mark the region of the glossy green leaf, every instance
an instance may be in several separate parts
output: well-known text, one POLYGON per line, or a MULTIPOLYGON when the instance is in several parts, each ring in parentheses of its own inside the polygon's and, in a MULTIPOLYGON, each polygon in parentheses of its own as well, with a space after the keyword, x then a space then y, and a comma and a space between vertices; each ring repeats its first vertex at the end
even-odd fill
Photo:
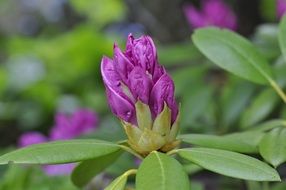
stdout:
POLYGON ((224 150, 205 148, 189 148, 187 149, 179 149, 178 154, 182 157, 208 170, 224 175, 231 177, 248 180, 261 181, 280 181, 280 177, 276 170, 271 167, 265 163, 258 160, 249 156, 234 152, 224 150))
POLYGON ((204 55, 209 59, 219 66, 232 73, 256 83, 263 84, 268 84, 272 77, 272 72, 266 60, 247 39, 235 33, 225 29, 211 28, 204 28, 196 30, 192 37, 195 44, 204 55))
POLYGON ((257 147, 260 141, 263 136, 263 132, 243 132, 241 133, 236 133, 228 135, 220 136, 213 135, 193 134, 189 134, 181 135, 180 138, 183 141, 191 144, 209 148, 213 148, 226 150, 239 152, 244 153, 254 153, 258 152, 258 151, 257 147))
POLYGON ((165 154, 153 151, 155 152, 151 153, 144 159, 139 168, 136 177, 136 190, 172 190, 176 189, 185 190, 189 190, 190 188, 189 180, 182 166, 178 161, 171 157, 165 154))
POLYGON ((37 144, 27 147, 5 154, 0 157, 0 165, 5 164, 9 162, 20 164, 60 164, 65 163, 76 162, 91 159, 100 156, 106 155, 119 150, 120 148, 118 145, 113 143, 99 140, 89 140, 76 140, 58 141, 41 144, 37 144))
POLYGON ((284 128, 275 128, 264 136, 259 145, 259 149, 260 153, 264 159, 275 167, 279 166, 282 163, 286 161, 286 129, 284 128))
POLYGON ((72 182, 76 185, 76 186, 81 187, 85 186, 91 179, 101 172, 110 165, 119 157, 122 152, 122 151, 119 150, 110 154, 104 155, 90 160, 86 160, 80 163, 73 171, 71 177, 72 182))
POLYGON ((104 190, 124 190, 125 188, 126 183, 129 175, 136 174, 137 170, 135 169, 131 169, 127 171, 123 174, 115 179, 111 184, 107 186, 104 190))
POLYGON ((286 16, 285 16, 281 19, 279 27, 279 34, 278 36, 279 40, 279 44, 282 52, 284 56, 285 61, 286 59, 286 16))
POLYGON ((243 112, 240 124, 241 127, 244 128, 252 126, 256 124, 262 120, 270 114, 273 110, 278 102, 279 98, 275 92, 271 89, 268 89, 263 91, 257 96, 252 101, 249 107, 243 112))

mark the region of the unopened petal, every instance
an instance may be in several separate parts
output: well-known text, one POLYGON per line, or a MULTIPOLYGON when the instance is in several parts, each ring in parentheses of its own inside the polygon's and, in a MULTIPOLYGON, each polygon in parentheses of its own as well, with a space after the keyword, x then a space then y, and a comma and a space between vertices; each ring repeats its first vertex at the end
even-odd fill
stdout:
POLYGON ((129 101, 125 99, 121 96, 115 91, 107 86, 106 85, 106 90, 107 94, 108 102, 110 106, 112 112, 124 121, 132 123, 132 124, 136 124, 136 120, 135 107, 129 101))
POLYGON ((143 103, 148 104, 149 100, 150 92, 152 87, 152 83, 151 78, 143 69, 139 67, 135 67, 129 75, 129 86, 130 90, 135 98, 141 100, 143 103))
POLYGON ((103 80, 105 84, 106 85, 115 88, 119 86, 120 86, 121 79, 119 74, 117 72, 114 67, 113 60, 109 58, 104 56, 102 59, 101 66, 101 72, 103 80))
POLYGON ((121 78, 122 81, 126 83, 128 78, 128 75, 134 67, 134 66, 128 59, 121 51, 117 45, 115 45, 114 48, 114 60, 113 58, 114 64, 114 70, 116 70, 116 71, 121 78))
POLYGON ((151 74, 153 74, 155 64, 157 63, 157 55, 153 40, 149 37, 147 36, 143 36, 139 38, 134 40, 132 49, 132 53, 134 61, 136 65, 141 67, 142 69, 151 74))
POLYGON ((162 111, 164 106, 164 102, 166 102, 168 107, 171 109, 172 120, 172 124, 174 122, 177 116, 178 110, 178 108, 174 98, 174 84, 172 80, 168 74, 164 74, 157 82, 154 86, 151 92, 151 97, 150 102, 151 110, 153 114, 154 118, 155 117, 162 111))

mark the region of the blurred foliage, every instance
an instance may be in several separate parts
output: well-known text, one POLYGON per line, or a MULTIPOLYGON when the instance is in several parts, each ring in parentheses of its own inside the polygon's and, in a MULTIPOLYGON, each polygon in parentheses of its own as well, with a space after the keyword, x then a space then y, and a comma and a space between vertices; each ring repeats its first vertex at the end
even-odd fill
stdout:
POLYGON ((74 7, 76 11, 88 17, 88 20, 99 26, 102 26, 110 22, 119 21, 123 19, 125 11, 126 8, 122 2, 122 0, 110 0, 106 1, 103 3, 99 0, 88 1, 80 0, 71 0, 70 2, 73 7, 74 7))
POLYGON ((276 1, 270 0, 263 0, 261 1, 260 10, 261 14, 269 21, 275 21, 276 19, 276 1))

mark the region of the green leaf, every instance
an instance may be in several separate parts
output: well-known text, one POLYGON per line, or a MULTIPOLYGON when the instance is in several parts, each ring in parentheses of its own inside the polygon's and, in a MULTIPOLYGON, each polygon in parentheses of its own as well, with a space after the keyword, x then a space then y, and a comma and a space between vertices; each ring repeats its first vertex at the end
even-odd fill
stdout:
POLYGON ((286 136, 286 129, 284 128, 275 128, 264 136, 259 145, 259 149, 260 153, 264 159, 275 167, 279 166, 282 163, 286 161, 286 140, 285 142, 286 136))
POLYGON ((139 168, 136 177, 136 190, 172 190, 176 189, 185 190, 189 190, 190 186, 188 177, 184 171, 182 165, 178 161, 171 157, 165 154, 154 151, 151 153, 144 159, 139 168))
POLYGON ((127 180, 128 176, 134 174, 136 174, 137 170, 133 169, 131 169, 127 171, 123 174, 115 179, 111 184, 107 186, 104 190, 124 190, 127 180))
POLYGON ((118 145, 113 143, 99 140, 89 140, 76 140, 58 141, 41 144, 37 144, 27 147, 5 154, 0 157, 0 165, 7 164, 8 162, 12 162, 18 164, 58 164, 76 162, 90 159, 95 158, 99 156, 105 155, 119 150, 120 148, 118 145))
POLYGON ((121 155, 122 151, 119 150, 110 154, 104 155, 90 160, 86 160, 80 163, 73 171, 71 177, 72 182, 76 185, 76 186, 81 187, 85 186, 91 179, 101 172, 110 165, 121 155))
POLYGON ((256 83, 263 84, 269 84, 272 77, 272 72, 266 60, 247 39, 235 33, 225 29, 211 28, 204 28, 196 30, 192 37, 195 44, 204 55, 209 59, 219 66, 228 71, 234 74, 251 81, 256 83))
POLYGON ((286 16, 285 16, 281 19, 280 23, 279 28, 278 40, 279 38, 279 44, 282 52, 284 56, 285 61, 286 59, 286 16))
POLYGON ((257 147, 260 141, 263 136, 263 132, 244 132, 240 133, 236 133, 222 136, 209 135, 195 134, 189 134, 181 135, 180 138, 182 141, 196 145, 209 148, 213 148, 226 150, 239 152, 244 153, 254 153, 258 152, 258 151, 257 147))
POLYGON ((273 110, 278 102, 279 99, 276 93, 271 89, 268 89, 263 91, 253 99, 249 107, 243 113, 241 120, 240 125, 242 128, 246 128, 255 125, 269 115, 273 110))
POLYGON ((205 148, 191 148, 187 149, 179 149, 178 154, 182 157, 208 170, 224 175, 231 177, 243 179, 247 180, 260 181, 280 181, 280 177, 276 170, 271 167, 265 163, 261 161, 251 157, 238 153, 224 150, 205 148))

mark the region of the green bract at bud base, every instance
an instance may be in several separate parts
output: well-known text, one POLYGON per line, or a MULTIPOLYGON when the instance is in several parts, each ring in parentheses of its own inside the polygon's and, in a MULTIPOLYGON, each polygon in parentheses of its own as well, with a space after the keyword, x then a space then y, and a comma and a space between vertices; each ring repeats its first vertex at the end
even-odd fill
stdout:
POLYGON ((153 121, 151 113, 149 106, 145 104, 138 100, 135 105, 136 111, 136 115, 138 126, 133 125, 130 123, 123 121, 122 120, 122 124, 128 137, 128 143, 131 148, 143 156, 147 156, 150 152, 155 151, 167 152, 173 149, 179 145, 180 141, 176 139, 179 129, 179 112, 175 122, 171 126, 171 111, 165 102, 164 108, 160 114, 153 121))

